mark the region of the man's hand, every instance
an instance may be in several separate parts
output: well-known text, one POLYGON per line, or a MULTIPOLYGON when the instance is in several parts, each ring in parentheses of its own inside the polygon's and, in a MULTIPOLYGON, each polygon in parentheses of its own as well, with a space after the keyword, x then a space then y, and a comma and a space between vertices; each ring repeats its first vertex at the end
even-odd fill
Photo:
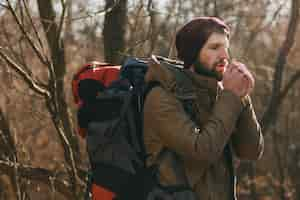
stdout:
POLYGON ((230 63, 223 76, 223 88, 231 91, 238 96, 242 98, 243 97, 249 94, 250 94, 254 87, 254 83, 255 83, 253 76, 244 64, 236 61, 230 63))

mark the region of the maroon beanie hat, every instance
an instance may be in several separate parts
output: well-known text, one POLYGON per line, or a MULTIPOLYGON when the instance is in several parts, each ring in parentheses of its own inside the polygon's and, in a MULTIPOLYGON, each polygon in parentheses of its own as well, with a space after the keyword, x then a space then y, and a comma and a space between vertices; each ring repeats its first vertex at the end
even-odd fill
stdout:
POLYGON ((213 32, 216 32, 226 34, 229 38, 229 28, 221 19, 214 17, 199 17, 193 19, 186 24, 178 31, 176 35, 176 39, 175 43, 176 43, 177 54, 178 58, 184 62, 184 67, 189 68, 196 60, 201 49, 209 37, 213 32))

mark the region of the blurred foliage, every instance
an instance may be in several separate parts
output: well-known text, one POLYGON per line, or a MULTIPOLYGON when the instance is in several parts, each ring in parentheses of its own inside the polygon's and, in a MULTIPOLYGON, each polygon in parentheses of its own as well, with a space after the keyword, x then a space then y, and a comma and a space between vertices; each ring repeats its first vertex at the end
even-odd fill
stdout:
MULTIPOLYGON (((163 1, 155 0, 129 0, 126 27, 124 52, 117 52, 124 57, 129 56, 147 57, 154 53, 176 59, 176 51, 174 45, 174 40, 177 29, 193 17, 206 15, 213 16, 218 16, 224 19, 231 27, 231 56, 247 64, 256 77, 256 89, 252 96, 258 117, 261 118, 270 99, 275 62, 278 51, 286 35, 290 13, 291 1, 277 0, 224 0, 220 1, 200 0, 167 0, 163 1)), ((23 164, 50 170, 59 177, 67 170, 64 151, 49 112, 47 111, 45 99, 34 91, 24 81, 21 75, 15 72, 4 60, 0 58, 0 88, 2 92, 0 99, 0 107, 10 127, 10 132, 14 141, 17 152, 18 162, 23 164)), ((298 174, 300 167, 300 118, 299 89, 299 80, 290 89, 279 110, 278 120, 265 134, 265 153, 263 157, 256 165, 255 169, 256 173, 254 178, 248 176, 247 168, 239 167, 238 192, 240 200, 246 200, 251 199, 251 185, 254 185, 259 199, 263 200, 272 199, 298 199, 300 191, 300 178, 298 174)), ((76 134, 76 110, 71 93, 71 78, 75 71, 86 62, 93 60, 104 61, 104 39, 102 34, 106 11, 104 1, 97 0, 67 0, 65 1, 53 1, 56 14, 56 21, 60 22, 60 17, 64 14, 61 37, 63 40, 67 74, 64 76, 66 100, 71 111, 69 115, 74 125, 74 134, 76 134), (64 10, 61 2, 65 2, 66 9, 64 10)), ((2 0, 0 4, 0 46, 4 52, 20 65, 36 80, 46 85, 49 80, 49 72, 38 57, 17 25, 13 17, 7 8, 7 1, 2 0)), ((11 2, 24 28, 45 57, 49 57, 49 48, 39 15, 36 1, 30 1, 16 0, 11 2), (40 40, 36 39, 39 34, 40 40), (36 27, 35 31, 32 26, 36 27)), ((68 199, 50 185, 22 177, 20 186, 24 199, 68 199)), ((300 41, 296 39, 287 60, 286 66, 283 76, 283 86, 296 73, 300 71, 300 41)), ((5 175, 13 176, 0 169, 0 199, 18 198, 9 191, 14 189, 14 182, 5 175)), ((78 137, 80 146, 79 165, 80 169, 86 170, 89 165, 85 149, 85 141, 78 137)), ((0 147, 0 160, 6 160, 6 151, 0 147)), ((0 136, 4 134, 2 127, 0 127, 0 136)), ((296 34, 296 38, 300 38, 299 29, 296 34)), ((80 195, 85 191, 83 187, 80 195)))

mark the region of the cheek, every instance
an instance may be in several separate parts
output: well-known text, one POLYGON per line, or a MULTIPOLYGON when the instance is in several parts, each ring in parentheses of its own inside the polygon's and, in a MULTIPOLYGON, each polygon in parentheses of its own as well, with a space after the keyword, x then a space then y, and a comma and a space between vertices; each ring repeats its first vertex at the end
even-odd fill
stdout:
POLYGON ((202 53, 204 54, 200 54, 200 59, 201 63, 202 63, 206 66, 210 68, 211 68, 215 61, 215 57, 214 54, 210 53, 202 53))

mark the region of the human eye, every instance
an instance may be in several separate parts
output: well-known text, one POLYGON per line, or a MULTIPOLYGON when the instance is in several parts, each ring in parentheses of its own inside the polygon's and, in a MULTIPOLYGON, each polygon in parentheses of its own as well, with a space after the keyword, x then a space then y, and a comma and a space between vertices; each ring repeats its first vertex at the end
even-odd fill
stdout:
POLYGON ((217 50, 220 46, 216 44, 212 45, 210 47, 211 50, 217 50))

